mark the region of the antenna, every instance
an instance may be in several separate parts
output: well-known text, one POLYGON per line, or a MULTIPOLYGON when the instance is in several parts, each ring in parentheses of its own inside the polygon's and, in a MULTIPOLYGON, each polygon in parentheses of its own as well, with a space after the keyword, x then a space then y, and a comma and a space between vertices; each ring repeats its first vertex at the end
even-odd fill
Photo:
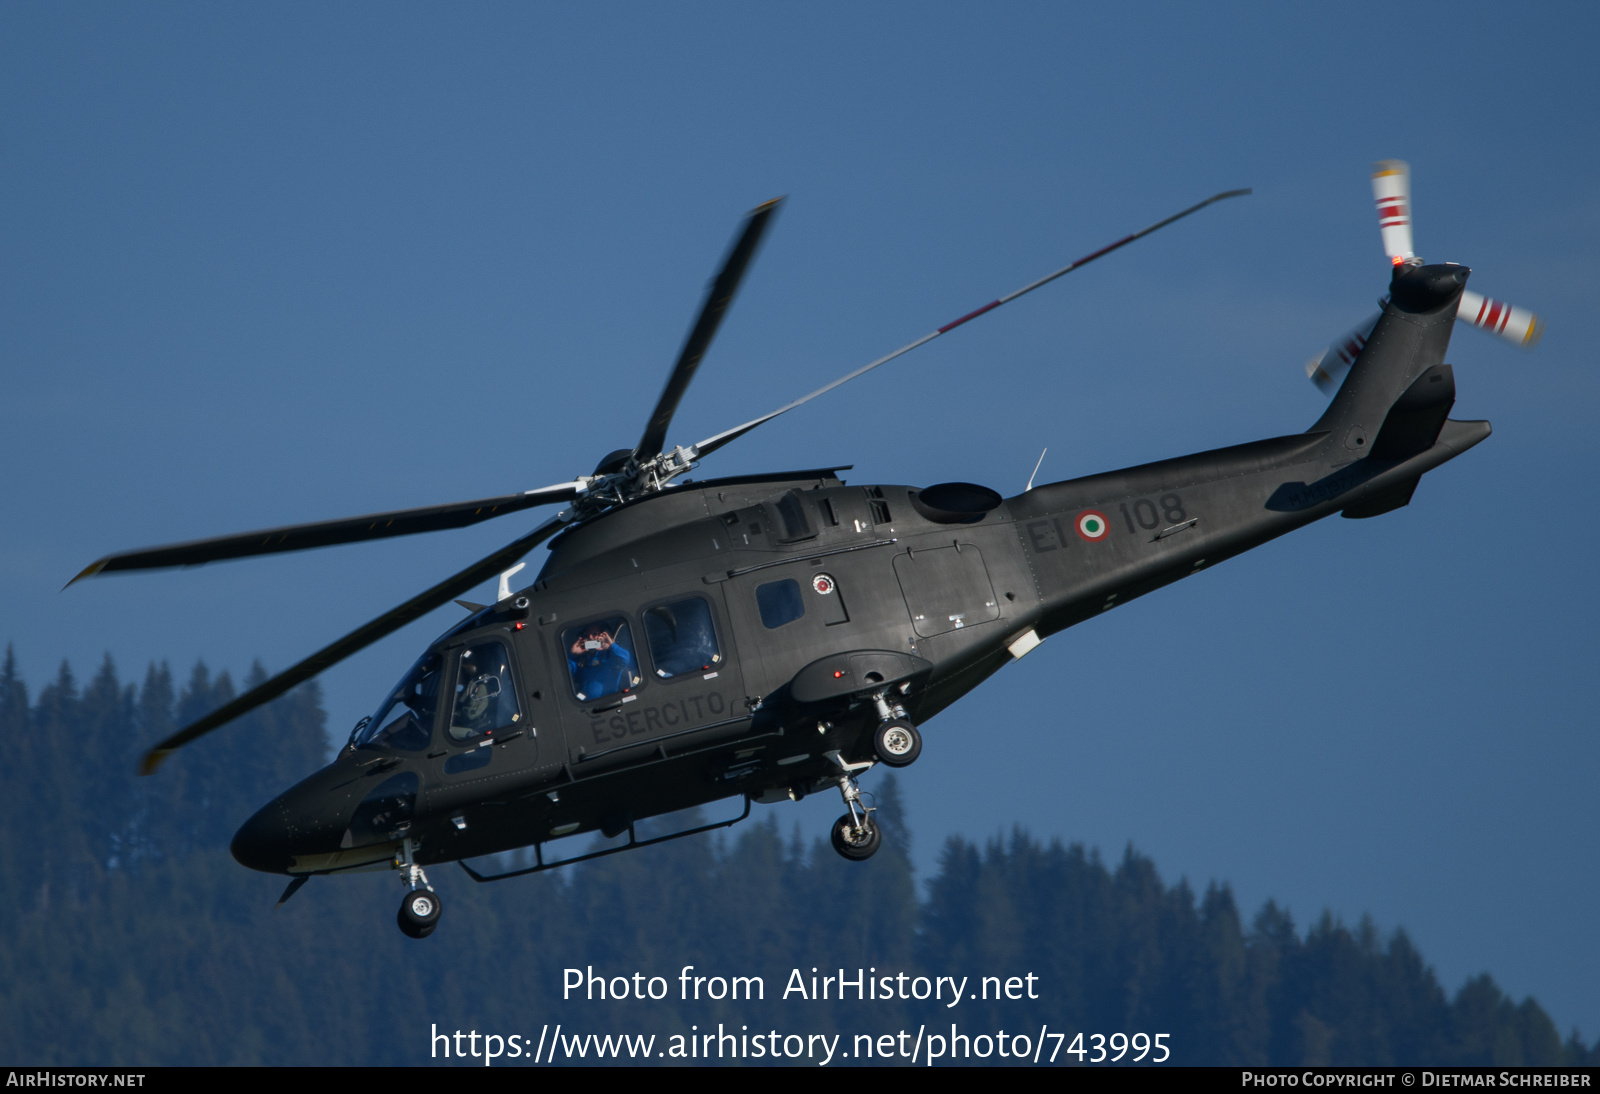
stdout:
POLYGON ((1030 476, 1024 491, 1024 493, 1031 491, 1033 487, 1034 480, 1041 465, 1048 448, 1047 447, 1042 450, 1033 472, 1030 476))
POLYGON ((526 567, 527 562, 522 562, 500 574, 499 579, 497 602, 505 600, 511 596, 510 583, 510 578, 526 567))

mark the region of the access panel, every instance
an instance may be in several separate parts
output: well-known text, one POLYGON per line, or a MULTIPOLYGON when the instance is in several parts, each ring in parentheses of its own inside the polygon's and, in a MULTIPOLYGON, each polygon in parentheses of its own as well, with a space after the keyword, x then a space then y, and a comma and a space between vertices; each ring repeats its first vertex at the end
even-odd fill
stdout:
POLYGON ((916 634, 920 637, 929 637, 996 619, 999 615, 995 593, 980 551, 971 543, 947 547, 913 550, 894 558, 894 566, 916 634))

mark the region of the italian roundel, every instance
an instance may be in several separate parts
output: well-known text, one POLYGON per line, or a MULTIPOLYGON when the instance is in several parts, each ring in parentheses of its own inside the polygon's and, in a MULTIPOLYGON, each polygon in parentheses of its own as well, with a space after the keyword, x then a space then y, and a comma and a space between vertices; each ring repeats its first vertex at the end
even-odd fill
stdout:
POLYGON ((1075 518, 1075 528, 1081 538, 1090 542, 1101 542, 1107 538, 1109 531, 1109 524, 1104 514, 1096 510, 1085 510, 1075 518))

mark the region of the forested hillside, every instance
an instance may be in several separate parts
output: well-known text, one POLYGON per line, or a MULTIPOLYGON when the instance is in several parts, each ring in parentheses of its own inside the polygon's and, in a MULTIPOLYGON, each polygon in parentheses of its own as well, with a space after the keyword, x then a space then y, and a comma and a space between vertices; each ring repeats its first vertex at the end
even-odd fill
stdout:
POLYGON ((312 880, 288 905, 273 911, 283 881, 243 870, 226 854, 234 828, 261 804, 324 761, 324 717, 313 685, 174 756, 154 779, 133 775, 141 748, 233 694, 230 679, 197 666, 181 688, 164 666, 150 668, 139 687, 121 682, 109 661, 86 683, 65 667, 32 701, 9 653, 0 674, 0 732, 7 754, 0 805, 1 896, 11 928, 0 953, 0 1057, 12 1064, 428 1063, 433 1027, 538 1037, 546 1023, 576 1031, 677 1034, 726 1026, 792 1033, 886 1034, 959 1025, 961 1032, 1167 1033, 1174 1063, 1600 1063, 1600 1051, 1561 1036, 1536 1001, 1512 1002, 1486 974, 1448 994, 1403 933, 1384 936, 1366 921, 1352 929, 1325 916, 1301 930, 1271 902, 1245 923, 1227 888, 1163 884, 1152 862, 1130 851, 1112 866, 1080 847, 1042 844, 1019 831, 1003 844, 952 841, 920 894, 906 852, 912 835, 891 779, 873 774, 888 846, 867 864, 846 863, 825 846, 761 822, 498 885, 476 886, 454 867, 435 870, 448 907, 438 933, 422 943, 404 938, 392 922, 401 889, 387 874, 312 880), (1038 999, 820 1001, 781 997, 794 969, 965 977, 1034 975, 1038 999), (561 1001, 563 969, 592 967, 608 976, 661 975, 672 987, 663 1001, 561 1001), (764 1001, 680 1001, 678 971, 688 964, 702 976, 763 976, 764 1001))

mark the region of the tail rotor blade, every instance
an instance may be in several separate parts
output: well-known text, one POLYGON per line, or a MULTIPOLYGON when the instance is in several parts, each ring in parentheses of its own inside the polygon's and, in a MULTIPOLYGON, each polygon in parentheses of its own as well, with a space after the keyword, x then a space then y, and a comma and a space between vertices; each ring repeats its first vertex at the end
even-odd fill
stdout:
POLYGON ((1467 290, 1463 290, 1457 313, 1458 320, 1498 336, 1525 349, 1531 349, 1543 335, 1544 325, 1533 312, 1467 290))
POLYGON ((1310 359, 1305 366, 1307 376, 1321 391, 1330 396, 1337 391, 1346 374, 1363 348, 1380 316, 1375 313, 1361 324, 1347 332, 1329 345, 1322 355, 1310 359))
POLYGON ((1378 213, 1383 247, 1392 264, 1396 265, 1414 259, 1409 164, 1400 160, 1385 160, 1376 164, 1372 178, 1372 187, 1378 213))

